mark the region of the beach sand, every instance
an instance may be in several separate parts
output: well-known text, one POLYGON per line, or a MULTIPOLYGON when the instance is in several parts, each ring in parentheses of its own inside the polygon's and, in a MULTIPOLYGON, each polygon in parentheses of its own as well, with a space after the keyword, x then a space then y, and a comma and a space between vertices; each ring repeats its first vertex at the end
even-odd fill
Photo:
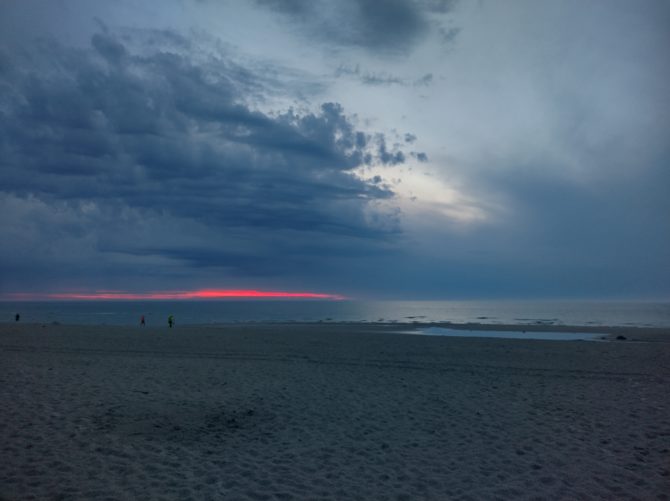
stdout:
POLYGON ((670 333, 657 330, 625 330, 627 341, 573 342, 435 337, 384 333, 400 327, 362 324, 278 325, 154 328, 1 324, 0 329, 0 499, 496 499, 668 499, 670 484, 670 333))

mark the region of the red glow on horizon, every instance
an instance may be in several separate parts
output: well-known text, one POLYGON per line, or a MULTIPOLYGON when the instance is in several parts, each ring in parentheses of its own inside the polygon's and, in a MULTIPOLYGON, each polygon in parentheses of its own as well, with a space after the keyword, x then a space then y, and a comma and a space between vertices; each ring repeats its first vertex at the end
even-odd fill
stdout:
POLYGON ((263 291, 240 289, 202 289, 204 290, 185 291, 141 292, 110 291, 82 292, 67 292, 40 294, 36 293, 10 293, 5 296, 10 299, 23 300, 151 300, 177 300, 200 299, 249 298, 283 298, 306 299, 320 299, 341 300, 346 298, 342 295, 308 292, 263 291))

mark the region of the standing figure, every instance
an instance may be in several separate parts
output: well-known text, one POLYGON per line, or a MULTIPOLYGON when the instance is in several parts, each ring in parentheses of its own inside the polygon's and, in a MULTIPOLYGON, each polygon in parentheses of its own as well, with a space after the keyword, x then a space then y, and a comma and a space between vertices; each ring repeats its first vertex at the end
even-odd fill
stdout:
POLYGON ((146 316, 142 315, 140 320, 140 324, 143 328, 145 325, 145 317, 146 316))
POLYGON ((172 328, 174 324, 174 319, 173 315, 169 315, 168 320, 168 324, 170 328, 172 328))
POLYGON ((19 322, 20 318, 20 314, 18 313, 16 313, 15 316, 15 321, 18 322, 19 322))

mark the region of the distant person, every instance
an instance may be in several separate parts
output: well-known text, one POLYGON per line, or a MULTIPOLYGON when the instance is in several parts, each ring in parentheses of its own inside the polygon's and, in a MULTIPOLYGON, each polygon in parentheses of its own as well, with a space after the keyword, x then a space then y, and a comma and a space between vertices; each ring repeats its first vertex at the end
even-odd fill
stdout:
POLYGON ((20 318, 20 314, 18 313, 16 313, 15 317, 15 321, 18 322, 19 322, 20 318))
POLYGON ((169 315, 168 320, 168 324, 170 328, 172 328, 174 324, 174 319, 173 315, 169 315))
POLYGON ((145 321, 145 317, 146 316, 142 315, 140 320, 140 324, 143 328, 144 327, 146 322, 145 321))

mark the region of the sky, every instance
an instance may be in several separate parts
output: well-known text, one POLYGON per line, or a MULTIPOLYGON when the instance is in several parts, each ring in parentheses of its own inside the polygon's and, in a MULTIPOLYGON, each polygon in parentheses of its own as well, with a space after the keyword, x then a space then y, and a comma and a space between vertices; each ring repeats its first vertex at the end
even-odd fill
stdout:
POLYGON ((365 299, 587 298, 670 299, 670 36, 669 1, 592 0, 588 1, 326 0, 0 0, 0 295, 84 293, 97 290, 130 295, 150 291, 241 290, 297 291, 365 299))

